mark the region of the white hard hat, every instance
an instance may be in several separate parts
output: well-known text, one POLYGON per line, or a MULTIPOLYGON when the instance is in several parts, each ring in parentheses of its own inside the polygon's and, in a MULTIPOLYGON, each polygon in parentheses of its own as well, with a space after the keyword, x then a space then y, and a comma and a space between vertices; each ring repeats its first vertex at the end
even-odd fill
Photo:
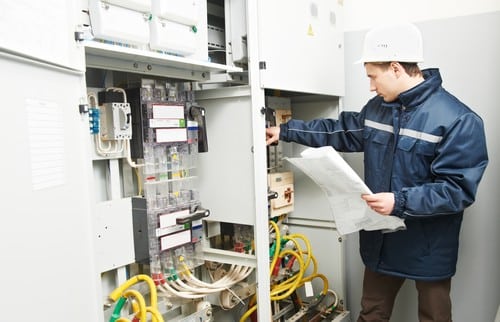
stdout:
POLYGON ((421 34, 418 28, 414 25, 410 23, 397 23, 399 24, 388 25, 375 28, 367 32, 365 37, 362 58, 355 63, 380 62, 388 62, 392 61, 416 63, 423 62, 423 43, 421 34))

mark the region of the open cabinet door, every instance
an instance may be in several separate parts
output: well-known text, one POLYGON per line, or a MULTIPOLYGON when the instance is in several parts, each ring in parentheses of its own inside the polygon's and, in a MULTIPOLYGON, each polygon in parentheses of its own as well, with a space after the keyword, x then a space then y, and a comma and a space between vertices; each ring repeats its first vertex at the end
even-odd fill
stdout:
POLYGON ((89 186, 89 162, 85 155, 85 146, 87 142, 82 135, 88 128, 78 109, 79 98, 82 94, 82 75, 36 63, 0 52, 0 86, 2 93, 3 120, 0 132, 3 139, 1 164, 2 178, 0 212, 3 221, 0 227, 0 251, 3 265, 0 280, 4 294, 2 307, 9 308, 2 313, 2 321, 27 321, 44 315, 51 321, 98 321, 97 293, 91 233, 89 186))
POLYGON ((74 41, 74 2, 61 0, 57 1, 1 1, 0 73, 1 105, 3 114, 0 132, 2 139, 2 157, 0 162, 2 174, 0 213, 2 218, 0 229, 0 250, 2 266, 0 277, 2 292, 2 321, 101 321, 102 310, 98 305, 98 276, 95 271, 89 195, 90 162, 87 156, 88 119, 79 111, 79 105, 85 97, 83 49, 74 41))

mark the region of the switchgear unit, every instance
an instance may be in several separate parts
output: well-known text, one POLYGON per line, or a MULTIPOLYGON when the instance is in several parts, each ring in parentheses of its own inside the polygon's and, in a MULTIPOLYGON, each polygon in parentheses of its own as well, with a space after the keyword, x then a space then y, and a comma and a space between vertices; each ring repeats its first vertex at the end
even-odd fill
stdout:
MULTIPOLYGON (((103 274, 103 289, 110 295, 103 315, 111 320, 120 317, 141 320, 148 311, 153 321, 161 322, 163 318, 179 321, 256 321, 259 284, 265 285, 256 270, 265 268, 271 270, 265 281, 269 284, 270 303, 258 303, 263 310, 270 304, 272 321, 296 321, 306 318, 314 321, 339 319, 346 315, 342 289, 334 291, 317 258, 312 240, 293 219, 297 201, 296 174, 283 159, 293 151, 289 147, 271 146, 262 160, 255 158, 254 148, 265 143, 257 141, 256 126, 250 121, 254 116, 252 87, 247 85, 251 61, 246 12, 247 5, 240 1, 226 1, 222 7, 223 14, 213 9, 221 3, 197 1, 168 0, 143 3, 125 0, 90 0, 88 13, 93 39, 89 57, 97 69, 104 69, 99 57, 112 65, 115 72, 88 70, 88 77, 94 72, 98 75, 89 94, 91 116, 89 124, 95 150, 94 167, 107 174, 101 191, 113 190, 110 195, 122 194, 129 199, 132 217, 134 262, 125 266, 131 278, 112 290, 107 290, 109 282, 103 274), (240 74, 199 72, 194 59, 200 64, 212 58, 238 66, 240 74), (140 296, 134 292, 136 283, 147 283, 150 306, 141 305, 140 296), (268 168, 261 188, 253 176, 255 168, 268 168), (263 193, 268 195, 267 209, 259 208, 255 200, 263 193), (112 52, 118 48, 124 50, 118 62, 114 62, 112 52), (258 216, 265 216, 264 231, 258 231, 258 216), (257 247, 269 252, 269 257, 256 256, 257 247), (163 58, 172 60, 172 66, 163 66, 163 58), (140 53, 146 53, 150 57, 142 60, 140 53), (191 74, 182 70, 192 68, 191 74)), ((276 126, 290 118, 292 111, 290 97, 301 96, 293 79, 277 72, 275 58, 268 47, 262 50, 266 58, 262 63, 263 86, 278 88, 277 95, 266 95, 266 108, 259 107, 266 116, 265 126, 276 126), (279 93, 280 83, 286 91, 296 91, 279 93)), ((342 41, 336 38, 341 19, 337 20, 336 7, 321 0, 320 6, 327 9, 334 21, 311 11, 299 9, 293 11, 297 19, 311 20, 306 37, 312 48, 319 44, 317 35, 333 35, 336 40, 328 48, 328 53, 341 58, 342 41)), ((341 93, 342 86, 334 86, 333 94, 322 86, 307 83, 306 90, 313 94, 331 95, 341 93)), ((321 71, 336 69, 337 61, 321 71)), ((312 60, 306 64, 318 68, 312 60)), ((261 26, 268 26, 268 21, 261 21, 261 26)))

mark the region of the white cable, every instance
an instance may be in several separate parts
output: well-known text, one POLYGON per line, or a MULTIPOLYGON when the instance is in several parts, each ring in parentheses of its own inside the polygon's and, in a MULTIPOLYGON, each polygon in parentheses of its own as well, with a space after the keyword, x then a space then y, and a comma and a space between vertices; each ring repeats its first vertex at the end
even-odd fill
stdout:
POLYGON ((95 107, 98 108, 98 104, 97 101, 98 103, 97 95, 93 92, 89 92, 87 95, 88 100, 91 107, 95 107), (94 102, 94 105, 92 105, 92 98, 94 102))
POLYGON ((127 103, 126 91, 122 88, 116 87, 108 87, 110 88, 106 88, 106 91, 112 90, 117 92, 121 92, 123 95, 124 103, 127 103))
MULTIPOLYGON (((222 308, 226 310, 232 309, 236 306, 238 302, 233 303, 231 295, 235 297, 241 304, 245 305, 244 301, 237 295, 235 291, 234 292, 231 288, 227 288, 228 293, 222 292, 220 293, 219 298, 219 303, 222 308)), ((249 284, 242 282, 238 282, 240 283, 235 284, 235 287, 239 285, 244 288, 249 286, 247 285, 249 284)))
POLYGON ((108 155, 113 153, 113 151, 111 151, 111 143, 110 141, 106 141, 107 145, 107 147, 105 147, 102 145, 104 141, 101 138, 100 134, 95 134, 95 146, 97 153, 103 156, 108 156, 108 155))
POLYGON ((106 153, 109 151, 110 147, 110 142, 106 142, 108 143, 108 145, 105 149, 102 145, 102 141, 99 133, 98 133, 94 135, 95 140, 95 144, 96 150, 99 154, 106 153))
POLYGON ((187 298, 199 298, 200 296, 201 295, 191 292, 183 292, 179 291, 171 286, 166 280, 165 283, 157 286, 157 289, 162 292, 173 294, 175 296, 187 298))
POLYGON ((225 288, 208 288, 194 287, 190 286, 185 283, 180 279, 176 279, 175 282, 184 290, 178 290, 181 291, 185 291, 197 293, 206 293, 204 294, 216 293, 225 290, 225 288))
MULTIPOLYGON (((195 294, 191 292, 180 292, 176 290, 171 287, 166 283, 165 284, 159 285, 158 284, 157 288, 160 292, 173 294, 174 296, 190 299, 197 299, 201 298, 205 296, 204 294, 195 294)), ((161 296, 163 294, 159 293, 160 297, 161 296)))
POLYGON ((241 266, 232 266, 228 273, 222 278, 210 284, 202 281, 198 279, 191 274, 188 275, 188 277, 192 282, 198 286, 202 287, 213 288, 229 288, 246 278, 252 272, 253 268, 249 267, 241 266))
POLYGON ((230 280, 229 280, 223 284, 221 283, 217 285, 213 284, 203 283, 198 279, 192 276, 187 276, 186 283, 194 286, 188 286, 194 290, 192 291, 196 291, 196 289, 203 290, 215 290, 215 292, 218 292, 223 290, 227 287, 233 284, 230 280))
POLYGON ((223 277, 218 280, 214 281, 212 274, 208 271, 211 278, 213 282, 211 283, 207 283, 198 279, 191 275, 187 275, 192 281, 195 284, 202 287, 209 287, 218 288, 222 286, 227 286, 227 283, 229 283, 234 280, 233 279, 233 275, 236 275, 239 271, 240 267, 238 266, 232 265, 229 270, 223 277))
POLYGON ((236 272, 236 277, 235 275, 236 280, 232 280, 224 285, 222 285, 222 291, 220 288, 212 290, 216 291, 220 290, 219 301, 222 307, 228 309, 235 307, 237 303, 233 303, 231 299, 231 295, 238 299, 240 303, 244 304, 243 300, 231 289, 233 287, 239 283, 249 275, 253 270, 253 268, 247 268, 246 271, 240 272, 236 272), (227 291, 228 293, 223 292, 227 291))
POLYGON ((125 145, 124 141, 122 140, 118 141, 116 141, 120 148, 119 149, 117 153, 122 153, 124 151, 125 145))
POLYGON ((120 141, 104 141, 101 139, 99 134, 95 134, 94 136, 95 140, 95 145, 96 151, 99 155, 107 157, 108 156, 113 155, 120 154, 123 152, 124 148, 124 144, 120 141), (102 145, 103 141, 107 143, 107 148, 102 145))
POLYGON ((188 276, 188 280, 185 282, 192 284, 197 288, 211 289, 219 291, 232 287, 233 285, 237 283, 243 278, 245 278, 240 274, 237 275, 233 277, 227 277, 229 278, 219 283, 214 283, 212 284, 206 283, 198 279, 193 276, 188 276))
POLYGON ((327 290, 327 294, 329 293, 334 296, 335 300, 335 303, 334 301, 333 307, 337 307, 339 303, 339 298, 335 291, 334 291, 330 289, 327 290))
POLYGON ((125 140, 126 154, 127 154, 126 159, 130 167, 135 168, 143 167, 145 165, 143 164, 138 164, 133 161, 132 162, 131 155, 130 140, 126 139, 128 140, 125 140))
POLYGON ((252 272, 253 268, 240 266, 232 266, 227 275, 212 284, 203 282, 192 275, 192 273, 188 274, 184 274, 187 278, 185 282, 177 278, 174 282, 168 281, 165 285, 170 291, 174 291, 181 296, 192 296, 197 293, 203 295, 220 292, 226 290, 231 293, 237 298, 239 298, 230 288, 244 279, 252 272))
MULTIPOLYGON (((171 294, 178 297, 190 299, 198 299, 210 294, 221 292, 226 290, 232 294, 236 298, 243 303, 243 301, 239 298, 235 292, 229 289, 250 275, 254 268, 236 265, 231 265, 231 266, 227 274, 218 280, 211 283, 204 282, 195 277, 192 272, 181 274, 185 277, 184 280, 176 277, 175 281, 167 279, 164 284, 158 285, 157 287, 160 292, 171 294)), ((167 296, 166 294, 160 295, 161 296, 167 296)), ((185 269, 189 269, 187 265, 185 269)))

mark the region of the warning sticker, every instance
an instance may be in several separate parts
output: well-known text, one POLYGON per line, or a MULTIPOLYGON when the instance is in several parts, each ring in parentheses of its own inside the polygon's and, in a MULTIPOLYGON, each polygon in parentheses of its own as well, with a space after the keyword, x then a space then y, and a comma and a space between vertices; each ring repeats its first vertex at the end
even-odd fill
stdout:
POLYGON ((314 32, 311 24, 309 24, 307 34, 309 36, 314 36, 314 32))

